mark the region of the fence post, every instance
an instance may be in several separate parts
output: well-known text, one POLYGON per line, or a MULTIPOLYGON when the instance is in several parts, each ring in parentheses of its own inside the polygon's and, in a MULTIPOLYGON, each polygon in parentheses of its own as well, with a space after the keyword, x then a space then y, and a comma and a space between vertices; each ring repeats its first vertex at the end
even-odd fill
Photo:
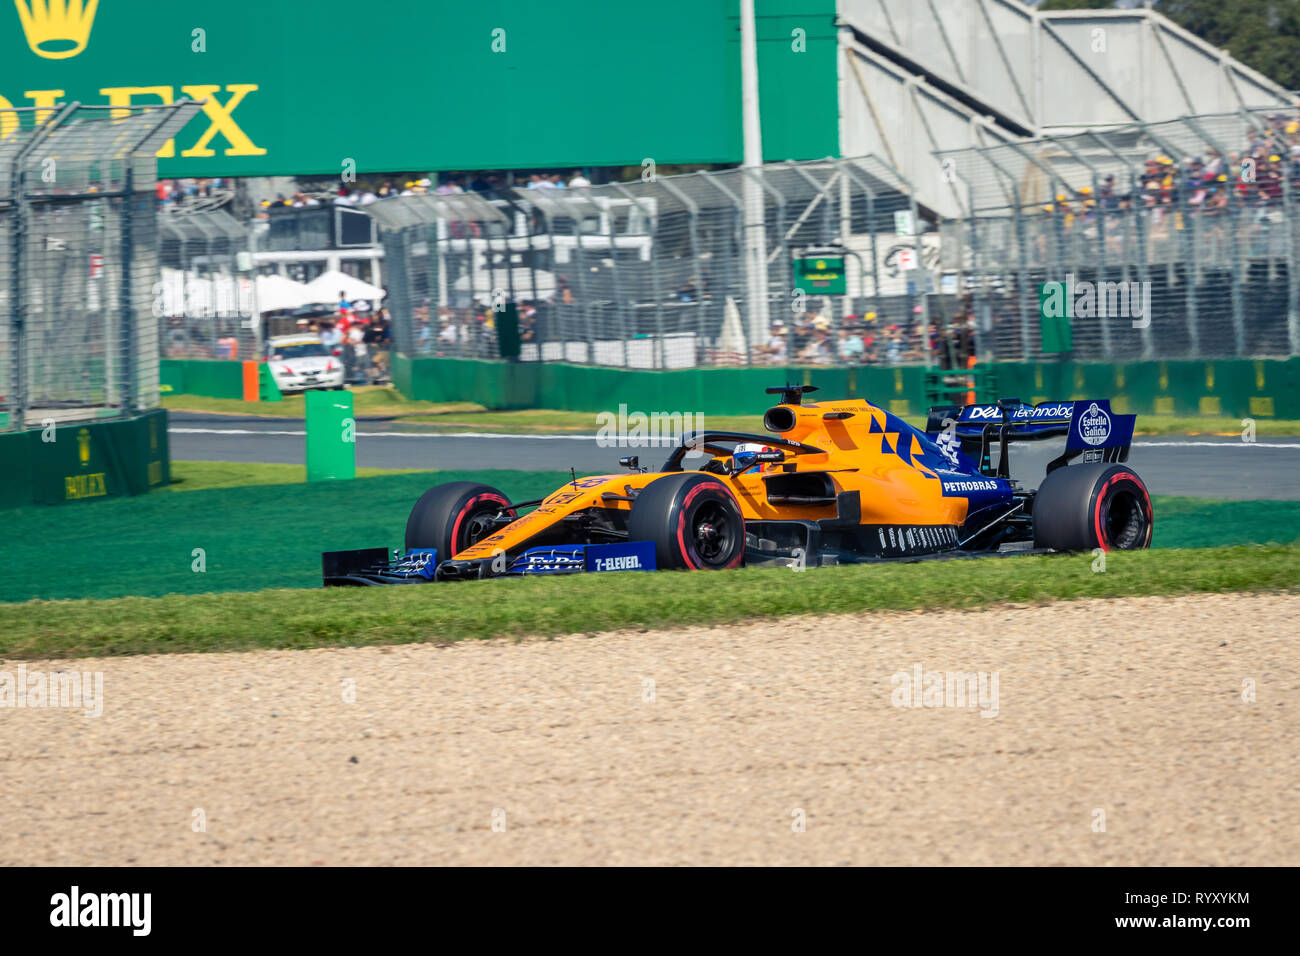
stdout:
POLYGON ((10 227, 12 245, 10 267, 10 347, 13 373, 10 428, 21 431, 25 424, 28 404, 27 357, 25 318, 25 274, 27 226, 30 214, 30 203, 26 193, 25 163, 35 147, 81 105, 77 101, 64 106, 57 114, 47 117, 44 123, 37 125, 27 143, 22 146, 14 157, 10 183, 13 203, 10 227))
POLYGON ((606 211, 609 233, 609 250, 611 265, 611 276, 614 294, 614 313, 612 326, 617 329, 621 347, 622 367, 628 368, 628 340, 623 299, 619 277, 615 223, 616 217, 613 204, 607 200, 606 211))
POLYGON ((136 351, 133 333, 134 320, 132 270, 134 251, 133 223, 134 219, 134 171, 129 163, 124 171, 123 188, 125 194, 121 223, 121 265, 120 314, 122 345, 122 411, 128 415, 135 409, 136 372, 135 367, 136 351))
MULTIPOLYGON (((662 291, 658 263, 659 256, 653 253, 650 257, 652 288, 655 299, 656 342, 651 351, 653 367, 660 368, 664 367, 664 336, 662 291)), ((634 206, 645 215, 646 211, 637 196, 632 193, 619 183, 609 183, 614 191, 629 199, 634 206)), ((657 222, 654 216, 646 215, 647 222, 654 222, 657 232, 657 222)))
MULTIPOLYGON (((696 315, 697 317, 696 332, 697 339, 702 338, 701 332, 705 324, 703 320, 705 314, 704 277, 702 262, 699 252, 698 233, 698 221, 699 208, 697 203, 688 195, 672 183, 672 177, 665 177, 661 182, 663 186, 685 205, 688 211, 688 233, 697 283, 695 294, 696 315)), ((747 362, 752 362, 750 355, 753 349, 746 349, 747 362)), ((698 357, 699 351, 697 342, 696 354, 698 357)))
POLYGON ((1018 264, 1017 275, 1017 287, 1018 309, 1020 316, 1022 361, 1029 361, 1033 359, 1032 338, 1029 321, 1029 306, 1027 300, 1028 289, 1027 248, 1023 213, 1019 187, 1012 184, 1014 228, 1016 239, 1018 264))

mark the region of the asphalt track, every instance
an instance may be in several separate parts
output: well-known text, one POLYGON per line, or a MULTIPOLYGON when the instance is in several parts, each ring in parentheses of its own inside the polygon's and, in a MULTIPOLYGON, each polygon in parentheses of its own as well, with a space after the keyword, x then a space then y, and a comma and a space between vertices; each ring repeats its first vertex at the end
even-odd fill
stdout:
MULTIPOLYGON (((580 472, 615 471, 618 457, 638 453, 644 466, 657 467, 667 452, 663 447, 625 449, 600 447, 593 436, 520 436, 475 432, 444 434, 422 433, 390 421, 358 422, 357 465, 374 468, 565 470, 571 467, 580 472)), ((1129 460, 1154 494, 1246 500, 1300 500, 1300 438, 1262 439, 1252 444, 1231 438, 1161 436, 1136 440, 1129 460)), ((305 435, 303 421, 171 412, 169 433, 172 459, 302 464, 305 460, 305 435)), ((1033 487, 1043 473, 1046 463, 1060 452, 1061 440, 1014 447, 1012 474, 1033 487)))

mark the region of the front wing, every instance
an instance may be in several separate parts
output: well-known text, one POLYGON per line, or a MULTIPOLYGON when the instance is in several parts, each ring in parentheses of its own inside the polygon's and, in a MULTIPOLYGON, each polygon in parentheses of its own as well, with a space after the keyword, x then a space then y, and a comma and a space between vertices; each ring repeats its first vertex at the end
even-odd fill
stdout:
POLYGON ((654 544, 649 542, 618 543, 535 547, 527 549, 508 564, 494 566, 492 560, 469 562, 439 562, 434 550, 409 550, 403 556, 396 553, 390 558, 385 548, 374 548, 322 553, 322 577, 324 586, 367 586, 421 583, 452 578, 535 575, 622 571, 652 571, 657 569, 654 544))

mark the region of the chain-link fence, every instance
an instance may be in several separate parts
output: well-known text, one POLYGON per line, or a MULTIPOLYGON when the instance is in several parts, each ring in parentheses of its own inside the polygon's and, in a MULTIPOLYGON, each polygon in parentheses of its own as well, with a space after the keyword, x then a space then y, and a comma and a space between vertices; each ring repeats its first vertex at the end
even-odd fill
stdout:
POLYGON ((1300 111, 1290 109, 1201 116, 939 154, 945 170, 960 182, 967 198, 966 219, 944 224, 945 265, 962 273, 981 335, 981 355, 1001 359, 1034 359, 1051 354, 1091 360, 1291 355, 1300 353, 1300 299, 1296 195, 1300 185, 1300 111), (1062 334, 1060 306, 1066 305, 1067 334, 1062 334))
POLYGON ((257 329, 254 320, 254 287, 248 228, 224 210, 194 211, 185 206, 165 209, 158 213, 160 276, 154 290, 155 313, 160 317, 161 352, 165 358, 248 359, 257 357, 257 329))
POLYGON ((905 179, 886 164, 871 157, 782 164, 671 176, 646 175, 642 181, 565 189, 512 189, 500 195, 421 195, 382 200, 365 208, 379 222, 396 350, 411 356, 496 357, 495 323, 507 301, 519 305, 523 359, 658 369, 729 364, 924 362, 937 358, 938 331, 957 304, 955 292, 935 286, 939 234, 925 228, 905 179), (829 277, 827 296, 796 280, 794 260, 812 254, 844 256, 844 274, 829 277))
POLYGON ((157 152, 198 110, 189 102, 150 110, 66 105, 43 109, 0 110, 0 353, 0 428, 15 430, 51 421, 123 417, 158 405, 158 334, 151 293, 158 274, 155 184, 157 152))

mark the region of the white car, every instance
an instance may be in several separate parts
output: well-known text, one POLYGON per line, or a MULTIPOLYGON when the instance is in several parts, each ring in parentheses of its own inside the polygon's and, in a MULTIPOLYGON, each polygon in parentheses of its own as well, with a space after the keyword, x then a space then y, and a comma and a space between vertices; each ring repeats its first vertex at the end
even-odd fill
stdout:
POLYGON ((281 392, 291 392, 315 389, 339 389, 343 387, 345 372, 342 359, 332 354, 319 337, 314 335, 298 335, 270 338, 267 345, 267 361, 274 379, 281 392))

